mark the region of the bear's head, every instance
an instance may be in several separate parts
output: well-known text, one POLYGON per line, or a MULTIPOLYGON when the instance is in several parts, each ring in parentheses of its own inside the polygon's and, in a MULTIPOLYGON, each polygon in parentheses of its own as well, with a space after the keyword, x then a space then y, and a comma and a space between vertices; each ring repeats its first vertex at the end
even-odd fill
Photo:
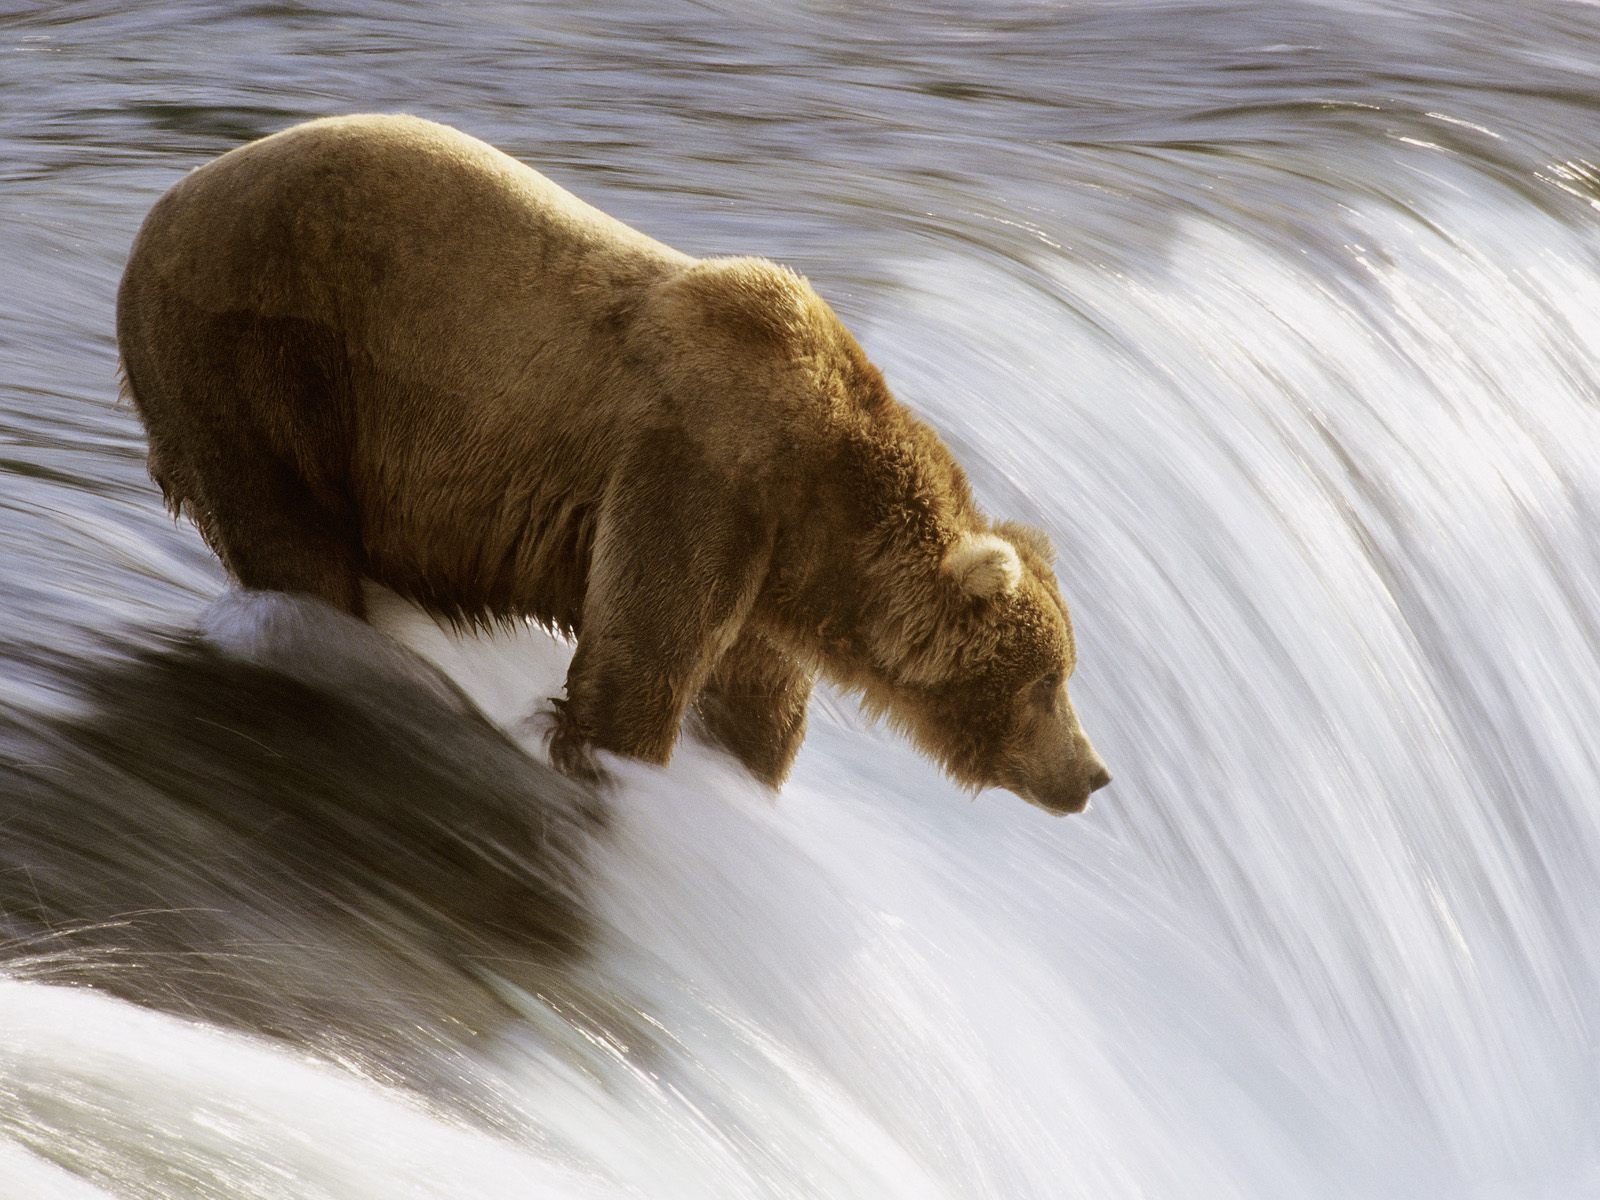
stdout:
POLYGON ((1109 783, 1112 777, 1082 729, 1069 696, 1068 683, 1077 663, 1070 615, 1052 570, 1052 552, 1045 535, 1025 526, 1003 522, 991 530, 960 532, 943 551, 933 583, 937 612, 904 647, 891 688, 868 701, 904 729, 959 782, 976 789, 998 785, 1057 815, 1083 811, 1091 793, 1109 783))

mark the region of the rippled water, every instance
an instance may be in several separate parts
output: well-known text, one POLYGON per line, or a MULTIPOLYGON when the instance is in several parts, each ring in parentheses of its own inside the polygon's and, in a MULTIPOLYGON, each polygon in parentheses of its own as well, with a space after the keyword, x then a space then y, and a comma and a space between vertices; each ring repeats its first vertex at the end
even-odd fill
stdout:
POLYGON ((1263 1197, 1567 1199, 1600 1195, 1600 836, 1594 718, 1600 711, 1600 217, 1600 12, 1582 3, 738 4, 70 3, 0 13, 0 931, 0 1194, 35 1197, 1263 1197), (1054 822, 999 792, 970 803, 899 742, 825 700, 793 782, 776 804, 713 754, 686 743, 666 773, 635 769, 598 805, 528 757, 527 712, 559 686, 564 649, 532 636, 462 644, 397 604, 382 624, 443 669, 435 673, 382 637, 290 600, 233 598, 195 533, 162 513, 133 415, 116 407, 111 301, 127 246, 148 205, 184 171, 242 141, 316 114, 401 109, 449 121, 522 157, 601 207, 688 251, 764 253, 800 268, 852 324, 895 388, 957 446, 988 506, 1051 531, 1080 634, 1079 709, 1118 778, 1086 817, 1054 822))

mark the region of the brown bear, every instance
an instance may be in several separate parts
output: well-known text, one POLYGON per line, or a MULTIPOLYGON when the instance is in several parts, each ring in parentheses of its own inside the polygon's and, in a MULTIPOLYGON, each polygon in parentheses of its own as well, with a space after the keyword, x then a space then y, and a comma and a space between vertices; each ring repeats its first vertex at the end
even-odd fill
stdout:
POLYGON ((162 196, 140 229, 118 294, 117 333, 126 387, 149 432, 149 468, 173 511, 187 512, 241 585, 309 593, 360 617, 364 576, 462 624, 527 617, 577 639, 551 736, 552 759, 570 775, 594 775, 592 747, 665 764, 691 705, 710 736, 770 786, 782 784, 803 737, 809 693, 819 671, 906 732, 965 786, 1003 786, 1051 811, 1079 811, 1110 776, 1083 733, 1066 692, 1076 651, 1044 536, 1015 524, 992 525, 975 507, 965 475, 938 436, 897 401, 844 325, 799 275, 763 259, 688 257, 592 208, 525 165, 454 129, 412 117, 364 115, 313 121, 241 147, 194 171, 162 196))

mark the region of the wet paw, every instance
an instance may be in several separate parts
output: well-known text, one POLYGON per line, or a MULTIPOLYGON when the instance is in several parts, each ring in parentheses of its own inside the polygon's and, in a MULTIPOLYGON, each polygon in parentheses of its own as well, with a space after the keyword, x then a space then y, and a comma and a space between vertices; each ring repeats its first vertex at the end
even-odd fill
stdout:
POLYGON ((563 775, 576 781, 592 785, 605 782, 608 776, 595 759, 592 741, 571 717, 565 700, 552 698, 552 721, 546 737, 546 746, 552 766, 563 775))

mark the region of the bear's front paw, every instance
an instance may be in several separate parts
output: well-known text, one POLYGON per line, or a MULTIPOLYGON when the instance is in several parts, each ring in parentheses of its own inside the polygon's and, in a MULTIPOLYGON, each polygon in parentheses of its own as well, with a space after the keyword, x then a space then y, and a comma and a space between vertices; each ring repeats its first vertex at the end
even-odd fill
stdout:
POLYGON ((562 774, 578 782, 593 785, 605 782, 609 776, 596 762, 591 744, 586 742, 562 737, 559 733, 552 735, 548 743, 548 749, 552 765, 562 774))
POLYGON ((608 777, 596 761, 592 741, 570 716, 570 711, 564 699, 552 698, 553 720, 546 738, 546 746, 552 766, 562 774, 576 781, 593 785, 605 782, 608 777))

